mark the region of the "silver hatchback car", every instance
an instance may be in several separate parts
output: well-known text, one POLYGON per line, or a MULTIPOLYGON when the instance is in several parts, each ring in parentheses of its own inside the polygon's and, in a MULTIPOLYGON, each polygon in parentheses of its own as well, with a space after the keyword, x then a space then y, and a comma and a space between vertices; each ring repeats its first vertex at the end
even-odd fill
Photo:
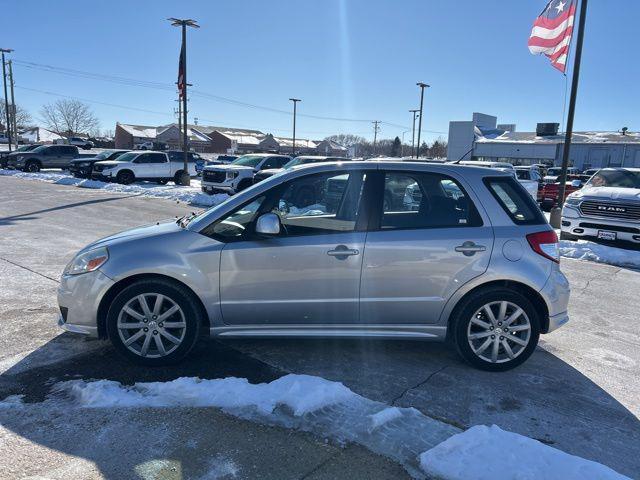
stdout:
POLYGON ((200 214, 122 232, 86 246, 65 268, 59 290, 60 326, 68 331, 110 339, 117 350, 129 359, 148 366, 175 362, 186 356, 203 333, 221 337, 367 337, 401 339, 449 340, 468 363, 486 370, 507 370, 524 362, 535 349, 540 334, 550 332, 568 321, 569 283, 559 268, 558 239, 535 203, 512 175, 482 167, 386 161, 314 164, 286 170, 200 214))

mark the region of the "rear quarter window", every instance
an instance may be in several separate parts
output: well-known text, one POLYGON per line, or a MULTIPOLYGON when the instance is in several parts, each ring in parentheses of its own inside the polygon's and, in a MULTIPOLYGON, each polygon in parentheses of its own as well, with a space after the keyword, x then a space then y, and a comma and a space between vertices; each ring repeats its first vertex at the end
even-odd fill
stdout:
POLYGON ((546 219, 527 191, 512 177, 486 177, 484 182, 494 198, 515 224, 522 225, 528 225, 547 224, 546 219))

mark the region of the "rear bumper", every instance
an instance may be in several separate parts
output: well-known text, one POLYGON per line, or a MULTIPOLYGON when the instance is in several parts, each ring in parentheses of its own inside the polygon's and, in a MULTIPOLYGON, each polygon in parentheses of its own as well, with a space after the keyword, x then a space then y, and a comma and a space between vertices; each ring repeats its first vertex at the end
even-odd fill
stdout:
POLYGON ((569 321, 569 317, 567 312, 565 312, 549 317, 549 325, 546 333, 549 333, 559 328, 569 321))
POLYGON ((544 287, 539 292, 543 298, 547 306, 548 312, 548 327, 543 329, 542 333, 548 333, 558 328, 568 322, 568 307, 570 295, 570 286, 568 280, 557 265, 554 265, 550 275, 544 287))

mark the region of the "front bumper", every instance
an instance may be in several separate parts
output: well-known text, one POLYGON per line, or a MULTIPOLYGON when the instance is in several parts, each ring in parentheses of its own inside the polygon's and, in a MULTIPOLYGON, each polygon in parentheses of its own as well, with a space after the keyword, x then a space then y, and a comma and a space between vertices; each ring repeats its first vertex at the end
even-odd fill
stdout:
POLYGON ((90 178, 94 180, 109 181, 111 181, 113 178, 111 174, 106 174, 103 172, 98 172, 92 171, 90 175, 90 178))
POLYGON ((73 165, 69 167, 69 171, 72 175, 86 177, 88 178, 92 173, 92 167, 88 166, 84 167, 73 166, 73 165))
POLYGON ((202 192, 210 194, 217 193, 226 193, 231 194, 235 193, 235 188, 231 182, 227 183, 214 183, 202 181, 201 184, 201 188, 202 192))
POLYGON ((615 232, 615 241, 640 246, 640 224, 636 222, 604 217, 586 216, 581 213, 579 209, 571 206, 565 205, 562 212, 561 227, 561 231, 566 234, 579 238, 599 240, 612 240, 608 238, 602 238, 599 232, 615 232))
POLYGON ((62 275, 58 292, 58 302, 61 313, 58 320, 58 325, 63 329, 70 332, 83 334, 95 337, 99 336, 97 318, 98 307, 104 295, 114 283, 110 278, 103 274, 99 269, 95 271, 79 275, 62 275))

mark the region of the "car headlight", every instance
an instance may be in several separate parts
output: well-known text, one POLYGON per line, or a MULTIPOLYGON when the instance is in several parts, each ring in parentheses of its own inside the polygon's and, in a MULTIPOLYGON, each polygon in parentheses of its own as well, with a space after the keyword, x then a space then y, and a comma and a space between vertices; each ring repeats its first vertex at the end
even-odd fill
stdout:
POLYGON ((578 206, 583 198, 576 196, 568 196, 566 199, 565 203, 568 205, 573 206, 578 206))
POLYGON ((231 180, 237 176, 237 173, 232 171, 228 171, 226 174, 226 178, 227 180, 231 180))
POLYGON ((83 167, 89 166, 91 164, 88 162, 80 162, 76 165, 78 166, 83 167))
POLYGON ((108 251, 106 247, 100 247, 77 255, 72 260, 65 268, 63 274, 66 275, 76 275, 94 271, 103 265, 108 260, 109 256, 108 251))

